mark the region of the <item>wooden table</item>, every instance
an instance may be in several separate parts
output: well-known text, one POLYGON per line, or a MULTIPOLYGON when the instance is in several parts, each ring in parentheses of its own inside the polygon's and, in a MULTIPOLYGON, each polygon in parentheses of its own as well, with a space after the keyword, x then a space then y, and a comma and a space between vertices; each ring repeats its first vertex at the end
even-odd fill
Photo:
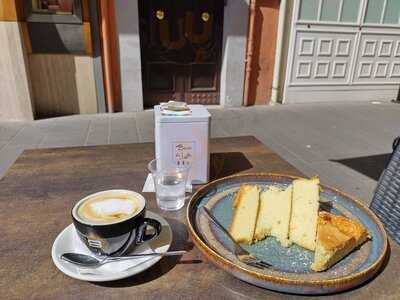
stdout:
MULTIPOLYGON (((175 212, 166 212, 158 210, 152 193, 144 194, 148 202, 149 209, 164 216, 172 226, 174 241, 171 249, 184 249, 191 250, 181 258, 164 258, 158 263, 143 273, 120 281, 101 283, 92 283, 71 279, 59 271, 53 264, 51 257, 51 246, 57 235, 71 222, 70 211, 74 203, 88 194, 107 189, 122 188, 141 191, 147 174, 146 165, 154 156, 154 143, 115 145, 54 149, 30 150, 24 152, 0 182, 0 220, 1 224, 0 245, 0 299, 141 299, 145 298, 168 299, 283 299, 299 297, 282 294, 252 286, 235 278, 210 264, 192 244, 185 226, 185 209, 175 212)), ((277 172, 297 175, 301 173, 253 137, 213 139, 211 143, 211 172, 213 179, 239 172, 277 172)), ((349 298, 354 299, 400 299, 400 247, 393 243, 390 260, 381 274, 371 282, 357 289, 344 293, 327 297, 333 299, 349 298)))

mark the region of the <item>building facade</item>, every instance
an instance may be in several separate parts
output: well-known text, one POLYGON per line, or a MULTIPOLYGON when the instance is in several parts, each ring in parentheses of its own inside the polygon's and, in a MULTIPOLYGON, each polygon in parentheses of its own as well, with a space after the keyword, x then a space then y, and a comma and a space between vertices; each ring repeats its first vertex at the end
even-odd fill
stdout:
POLYGON ((0 5, 0 86, 0 118, 30 120, 37 118, 80 113, 97 113, 98 107, 99 87, 103 85, 101 76, 96 65, 99 46, 93 38, 93 30, 92 26, 96 21, 91 11, 92 1, 38 1, 16 0, 1 0, 0 5))
POLYGON ((287 21, 290 33, 288 38, 286 72, 283 88, 282 98, 286 103, 320 101, 345 101, 354 100, 367 101, 395 99, 399 93, 400 77, 400 1, 388 0, 295 0, 291 9, 287 21))
POLYGON ((400 81, 400 1, 392 0, 142 0, 1 0, 0 5, 0 76, 1 80, 0 119, 31 119, 61 115, 142 110, 171 99, 209 105, 236 106, 276 103, 290 103, 357 100, 364 101, 394 99, 398 93, 400 81))

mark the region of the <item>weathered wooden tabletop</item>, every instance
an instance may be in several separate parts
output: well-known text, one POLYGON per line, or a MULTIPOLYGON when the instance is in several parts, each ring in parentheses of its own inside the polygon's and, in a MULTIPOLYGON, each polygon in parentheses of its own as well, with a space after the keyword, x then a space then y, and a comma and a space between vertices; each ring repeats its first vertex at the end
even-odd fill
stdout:
MULTIPOLYGON (((185 209, 175 212, 165 212, 158 209, 155 202, 154 193, 144 193, 149 209, 164 216, 172 226, 174 242, 171 249, 184 249, 191 250, 181 258, 166 257, 145 272, 120 281, 100 283, 93 283, 75 280, 61 273, 54 265, 51 258, 51 247, 56 236, 71 222, 70 211, 74 203, 86 195, 102 190, 120 188, 141 191, 147 174, 146 165, 154 156, 154 143, 34 150, 25 151, 0 182, 0 299, 141 299, 145 298, 168 299, 282 299, 303 297, 287 295, 259 288, 241 281, 210 264, 191 243, 185 224, 185 209)), ((213 179, 239 172, 276 172, 297 175, 301 173, 253 137, 229 138, 211 140, 211 174, 213 179)), ((383 271, 374 280, 352 291, 326 297, 334 299, 348 298, 355 299, 400 299, 400 247, 391 242, 392 249, 390 259, 383 271)))

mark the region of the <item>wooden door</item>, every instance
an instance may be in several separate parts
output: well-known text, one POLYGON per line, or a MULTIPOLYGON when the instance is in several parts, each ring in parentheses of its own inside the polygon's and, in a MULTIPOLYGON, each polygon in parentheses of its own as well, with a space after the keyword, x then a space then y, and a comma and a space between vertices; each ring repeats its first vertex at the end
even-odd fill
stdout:
POLYGON ((144 103, 145 107, 152 107, 157 104, 170 100, 185 101, 190 104, 219 104, 219 82, 221 61, 222 43, 223 13, 224 1, 206 0, 148 0, 139 2, 141 51, 144 103))

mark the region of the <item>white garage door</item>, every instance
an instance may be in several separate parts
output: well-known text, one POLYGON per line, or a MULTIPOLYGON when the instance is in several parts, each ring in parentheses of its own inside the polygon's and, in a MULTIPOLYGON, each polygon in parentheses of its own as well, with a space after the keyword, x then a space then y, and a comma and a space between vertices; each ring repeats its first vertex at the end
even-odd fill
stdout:
POLYGON ((369 101, 376 100, 388 100, 396 98, 400 85, 400 0, 295 0, 284 94, 284 102, 334 101, 359 100, 369 101))

